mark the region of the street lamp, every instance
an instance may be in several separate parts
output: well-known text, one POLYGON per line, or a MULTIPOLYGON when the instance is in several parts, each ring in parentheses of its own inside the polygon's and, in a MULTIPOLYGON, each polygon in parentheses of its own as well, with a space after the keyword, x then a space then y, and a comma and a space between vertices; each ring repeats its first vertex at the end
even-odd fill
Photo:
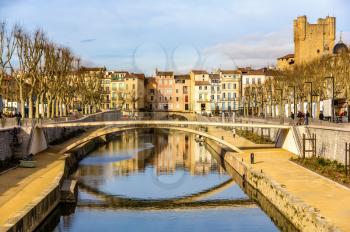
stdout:
POLYGON ((325 77, 325 79, 332 79, 332 121, 336 120, 335 119, 335 115, 334 102, 335 95, 334 94, 335 90, 334 92, 334 77, 332 76, 328 77, 325 77))
POLYGON ((306 84, 310 84, 311 89, 310 90, 310 103, 311 101, 310 106, 310 113, 312 119, 312 99, 313 101, 312 96, 313 96, 312 93, 313 87, 313 83, 310 81, 304 82, 306 84))

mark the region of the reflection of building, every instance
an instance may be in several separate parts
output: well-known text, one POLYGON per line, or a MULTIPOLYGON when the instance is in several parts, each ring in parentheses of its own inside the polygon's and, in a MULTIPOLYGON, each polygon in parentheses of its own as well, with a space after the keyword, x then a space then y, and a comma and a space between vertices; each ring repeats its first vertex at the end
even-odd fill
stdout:
POLYGON ((150 136, 150 134, 144 135, 145 131, 133 130, 132 131, 122 132, 120 136, 117 136, 115 141, 108 143, 99 149, 100 155, 106 157, 120 156, 125 158, 129 155, 135 156, 130 159, 126 159, 118 161, 96 165, 84 165, 80 167, 78 175, 82 178, 91 176, 95 177, 93 185, 98 186, 105 180, 117 175, 122 176, 128 175, 133 172, 143 171, 148 164, 154 166, 157 175, 165 175, 174 173, 178 169, 185 169, 189 171, 191 175, 205 175, 216 169, 221 174, 223 173, 207 149, 203 146, 195 142, 193 134, 169 130, 154 130, 154 134, 150 136), (140 150, 144 145, 144 143, 151 143, 155 146, 152 149, 140 150))

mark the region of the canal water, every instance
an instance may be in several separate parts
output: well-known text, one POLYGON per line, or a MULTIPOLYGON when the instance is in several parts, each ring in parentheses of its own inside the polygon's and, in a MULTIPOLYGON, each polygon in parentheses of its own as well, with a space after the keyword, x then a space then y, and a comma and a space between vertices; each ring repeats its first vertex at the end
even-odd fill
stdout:
POLYGON ((195 232, 210 231, 261 231, 280 231, 274 223, 255 202, 248 197, 225 170, 221 163, 206 146, 196 140, 194 135, 190 134, 166 130, 137 130, 122 133, 110 142, 101 146, 80 162, 79 166, 74 176, 79 182, 79 198, 77 206, 69 208, 59 207, 56 210, 38 231, 60 231, 65 232, 88 231, 149 231, 153 232, 162 231, 172 232, 185 231, 195 232))

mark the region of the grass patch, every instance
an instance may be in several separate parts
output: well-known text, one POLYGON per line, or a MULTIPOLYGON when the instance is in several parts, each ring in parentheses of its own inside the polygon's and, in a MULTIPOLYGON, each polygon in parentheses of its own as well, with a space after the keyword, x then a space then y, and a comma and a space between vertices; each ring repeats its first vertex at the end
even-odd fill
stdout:
POLYGON ((345 165, 342 164, 336 161, 327 159, 320 157, 316 157, 304 158, 297 157, 299 158, 291 158, 291 162, 292 161, 304 167, 317 173, 333 180, 348 187, 350 187, 350 178, 346 176, 345 171, 345 165))
POLYGON ((260 136, 250 131, 236 129, 236 134, 241 137, 245 138, 253 142, 253 143, 260 144, 271 144, 275 143, 268 138, 260 136))

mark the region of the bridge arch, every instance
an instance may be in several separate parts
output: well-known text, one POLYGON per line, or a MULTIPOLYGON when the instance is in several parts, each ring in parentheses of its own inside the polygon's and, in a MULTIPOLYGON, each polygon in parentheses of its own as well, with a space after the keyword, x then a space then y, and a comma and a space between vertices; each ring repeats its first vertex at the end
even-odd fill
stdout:
POLYGON ((131 130, 148 128, 151 129, 169 129, 182 131, 191 133, 196 134, 215 141, 238 153, 244 153, 239 148, 230 143, 215 136, 208 134, 208 133, 196 130, 183 127, 178 127, 163 125, 137 125, 139 126, 119 127, 106 127, 99 129, 95 131, 83 138, 71 144, 58 152, 62 154, 63 154, 69 151, 82 144, 92 140, 93 139, 109 134, 113 133, 126 131, 131 130))

